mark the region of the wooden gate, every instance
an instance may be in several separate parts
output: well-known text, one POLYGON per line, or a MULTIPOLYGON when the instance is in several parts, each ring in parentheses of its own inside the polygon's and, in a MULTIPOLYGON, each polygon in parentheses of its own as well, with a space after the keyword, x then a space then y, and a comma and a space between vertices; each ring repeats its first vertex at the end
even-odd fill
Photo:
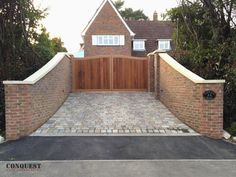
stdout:
POLYGON ((92 90, 109 91, 123 91, 121 90, 128 91, 147 91, 148 73, 147 58, 143 58, 123 56, 102 56, 100 57, 93 57, 78 59, 72 59, 72 85, 73 91, 87 91, 92 90))

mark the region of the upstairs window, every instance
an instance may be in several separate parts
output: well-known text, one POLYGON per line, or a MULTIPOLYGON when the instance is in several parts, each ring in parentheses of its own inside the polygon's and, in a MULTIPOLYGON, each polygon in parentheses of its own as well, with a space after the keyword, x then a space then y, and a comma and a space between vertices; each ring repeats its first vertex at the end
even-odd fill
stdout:
POLYGON ((166 40, 162 39, 164 40, 160 39, 158 41, 158 49, 161 50, 171 50, 170 41, 172 40, 166 40))
POLYGON ((125 39, 124 35, 93 35, 92 38, 92 45, 101 46, 118 46, 125 45, 125 39))
POLYGON ((138 40, 134 40, 133 43, 133 50, 136 51, 145 51, 145 40, 141 39, 136 39, 138 40))

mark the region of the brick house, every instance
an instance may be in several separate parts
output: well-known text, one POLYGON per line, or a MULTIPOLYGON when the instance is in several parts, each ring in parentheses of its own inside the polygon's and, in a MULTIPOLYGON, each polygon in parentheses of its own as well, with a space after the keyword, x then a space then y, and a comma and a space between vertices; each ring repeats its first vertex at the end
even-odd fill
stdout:
POLYGON ((114 55, 141 56, 139 57, 145 56, 149 53, 157 49, 161 49, 163 50, 170 51, 173 47, 171 40, 174 28, 171 22, 163 21, 158 21, 157 13, 155 12, 153 16, 153 21, 125 21, 115 7, 111 0, 104 0, 88 24, 82 33, 82 36, 84 40, 84 54, 86 58, 86 56, 109 55, 114 55))

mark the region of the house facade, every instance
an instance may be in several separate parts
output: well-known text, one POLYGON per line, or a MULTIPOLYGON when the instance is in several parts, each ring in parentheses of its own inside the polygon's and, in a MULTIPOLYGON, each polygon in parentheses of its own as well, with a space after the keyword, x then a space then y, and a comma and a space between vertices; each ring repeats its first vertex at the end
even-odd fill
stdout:
POLYGON ((141 57, 146 55, 151 52, 157 49, 167 50, 171 50, 173 47, 171 38, 173 33, 173 25, 169 22, 162 21, 158 21, 157 14, 155 11, 153 21, 125 21, 115 7, 111 0, 104 0, 82 33, 82 36, 84 40, 84 53, 85 57, 91 56, 108 55, 116 55, 137 56, 141 57))

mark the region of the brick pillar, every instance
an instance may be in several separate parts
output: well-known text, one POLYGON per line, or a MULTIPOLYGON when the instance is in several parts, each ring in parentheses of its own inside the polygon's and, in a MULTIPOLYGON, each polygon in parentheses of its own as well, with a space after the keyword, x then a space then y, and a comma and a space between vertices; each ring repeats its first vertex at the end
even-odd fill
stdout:
POLYGON ((200 84, 200 92, 201 110, 201 114, 199 124, 199 131, 200 133, 209 137, 219 139, 217 138, 222 138, 223 132, 223 96, 224 84, 200 84), (210 90, 215 91, 216 95, 215 99, 211 100, 206 100, 202 95, 206 90, 210 90))
POLYGON ((154 92, 155 88, 154 90, 154 55, 149 55, 148 58, 148 91, 150 92, 154 92))
POLYGON ((160 97, 160 73, 161 75, 160 70, 160 57, 157 53, 156 55, 155 53, 154 64, 155 70, 154 68, 155 74, 155 95, 158 100, 160 97))
POLYGON ((5 95, 6 109, 5 107, 6 113, 6 139, 11 140, 17 139, 20 137, 28 135, 30 132, 30 127, 32 124, 32 118, 30 100, 30 86, 28 85, 5 85, 5 95))

